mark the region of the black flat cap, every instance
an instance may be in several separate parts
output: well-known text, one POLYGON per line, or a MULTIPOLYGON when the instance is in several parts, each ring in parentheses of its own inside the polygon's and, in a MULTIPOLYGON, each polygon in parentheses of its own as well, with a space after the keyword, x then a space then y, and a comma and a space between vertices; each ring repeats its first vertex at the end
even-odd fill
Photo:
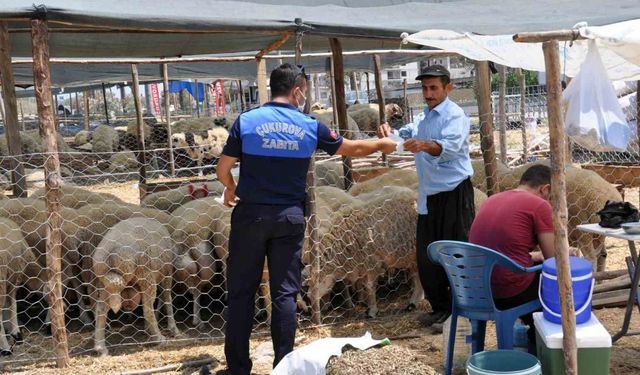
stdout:
POLYGON ((440 65, 432 65, 423 68, 420 73, 415 79, 420 80, 426 77, 434 77, 445 76, 449 78, 450 78, 450 73, 444 66, 440 65))

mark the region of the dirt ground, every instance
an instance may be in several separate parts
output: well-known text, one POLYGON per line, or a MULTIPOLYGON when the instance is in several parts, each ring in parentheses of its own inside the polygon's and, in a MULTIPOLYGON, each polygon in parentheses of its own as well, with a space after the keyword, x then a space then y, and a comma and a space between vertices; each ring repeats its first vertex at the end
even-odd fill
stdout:
MULTIPOLYGON (((224 355, 221 337, 194 340, 186 335, 159 345, 128 345, 110 349, 110 356, 101 358, 91 354, 92 337, 90 332, 74 333, 69 336, 70 344, 74 348, 69 369, 56 369, 52 360, 35 363, 10 363, 5 356, 0 362, 0 372, 19 374, 117 374, 136 369, 145 369, 201 359, 215 359, 219 363, 211 369, 224 369, 224 355)), ((378 350, 380 359, 373 355, 366 357, 368 361, 376 361, 381 367, 396 360, 393 356, 410 356, 414 360, 441 372, 443 359, 441 335, 433 334, 415 321, 418 314, 429 309, 424 302, 415 312, 398 315, 387 315, 374 320, 344 322, 318 327, 308 327, 306 323, 299 329, 296 346, 299 347, 317 339, 328 337, 360 336, 369 330, 375 338, 389 337, 396 349, 378 350)), ((611 375, 640 374, 640 336, 623 337, 612 348, 611 375)), ((113 193, 130 203, 139 203, 136 182, 88 186, 89 190, 113 193)), ((624 241, 608 239, 606 245, 609 252, 607 270, 625 268, 624 257, 628 255, 627 245, 624 241)), ((622 326, 624 308, 607 308, 593 311, 612 335, 622 326)), ((43 350, 53 354, 51 338, 37 334, 24 338, 32 344, 33 350, 43 350)), ((269 343, 268 328, 262 327, 251 341, 252 350, 269 343)), ((254 374, 270 374, 271 364, 258 361, 254 366, 254 374)), ((627 189, 625 198, 638 206, 638 189, 627 189)), ((487 349, 495 348, 495 334, 491 324, 487 332, 487 349)), ((634 310, 630 331, 640 331, 640 313, 634 310)), ((198 373, 198 368, 189 367, 166 373, 185 374, 198 373)))

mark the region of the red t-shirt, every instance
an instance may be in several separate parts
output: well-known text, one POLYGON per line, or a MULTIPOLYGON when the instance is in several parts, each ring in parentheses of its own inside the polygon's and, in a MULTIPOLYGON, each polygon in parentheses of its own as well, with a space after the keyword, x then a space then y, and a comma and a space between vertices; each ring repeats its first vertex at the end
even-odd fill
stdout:
MULTIPOLYGON (((526 267, 534 265, 529 252, 538 245, 537 235, 546 232, 553 232, 552 211, 550 204, 545 200, 531 193, 520 190, 512 190, 493 195, 484 202, 478 212, 470 229, 469 242, 484 246, 497 251, 507 256, 516 262, 526 267)), ((492 275, 492 290, 494 298, 508 298, 522 293, 531 283, 536 275, 532 273, 513 273, 503 267, 495 266, 492 275)))

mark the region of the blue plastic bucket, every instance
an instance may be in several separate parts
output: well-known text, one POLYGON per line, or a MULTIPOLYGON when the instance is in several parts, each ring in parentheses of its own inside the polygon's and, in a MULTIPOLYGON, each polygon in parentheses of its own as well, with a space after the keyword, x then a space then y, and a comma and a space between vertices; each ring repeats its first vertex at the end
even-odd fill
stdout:
MULTIPOLYGON (((576 324, 580 324, 589 320, 591 315, 591 305, 594 282, 592 272, 592 266, 590 262, 582 258, 576 257, 570 257, 570 263, 572 282, 573 297, 576 319, 576 324)), ((561 324, 561 310, 557 278, 557 270, 555 258, 550 258, 544 261, 540 282, 539 293, 540 300, 543 308, 543 315, 545 319, 553 323, 561 324)))
POLYGON ((467 362, 467 366, 466 370, 468 375, 538 375, 542 375, 541 365, 536 357, 528 353, 512 350, 498 350, 494 351, 487 351, 479 352, 471 356, 467 362))

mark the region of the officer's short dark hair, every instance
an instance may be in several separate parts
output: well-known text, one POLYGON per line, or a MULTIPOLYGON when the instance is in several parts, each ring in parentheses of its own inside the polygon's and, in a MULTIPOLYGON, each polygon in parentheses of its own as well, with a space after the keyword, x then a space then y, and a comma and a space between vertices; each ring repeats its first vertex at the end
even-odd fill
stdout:
POLYGON ((307 78, 303 69, 294 65, 288 63, 284 63, 273 70, 270 75, 270 85, 272 97, 284 96, 288 95, 291 90, 296 87, 302 86, 303 82, 306 82, 307 78))
POLYGON ((545 165, 533 165, 526 170, 522 176, 520 180, 520 185, 526 185, 533 188, 552 183, 551 182, 551 171, 549 167, 545 165))

